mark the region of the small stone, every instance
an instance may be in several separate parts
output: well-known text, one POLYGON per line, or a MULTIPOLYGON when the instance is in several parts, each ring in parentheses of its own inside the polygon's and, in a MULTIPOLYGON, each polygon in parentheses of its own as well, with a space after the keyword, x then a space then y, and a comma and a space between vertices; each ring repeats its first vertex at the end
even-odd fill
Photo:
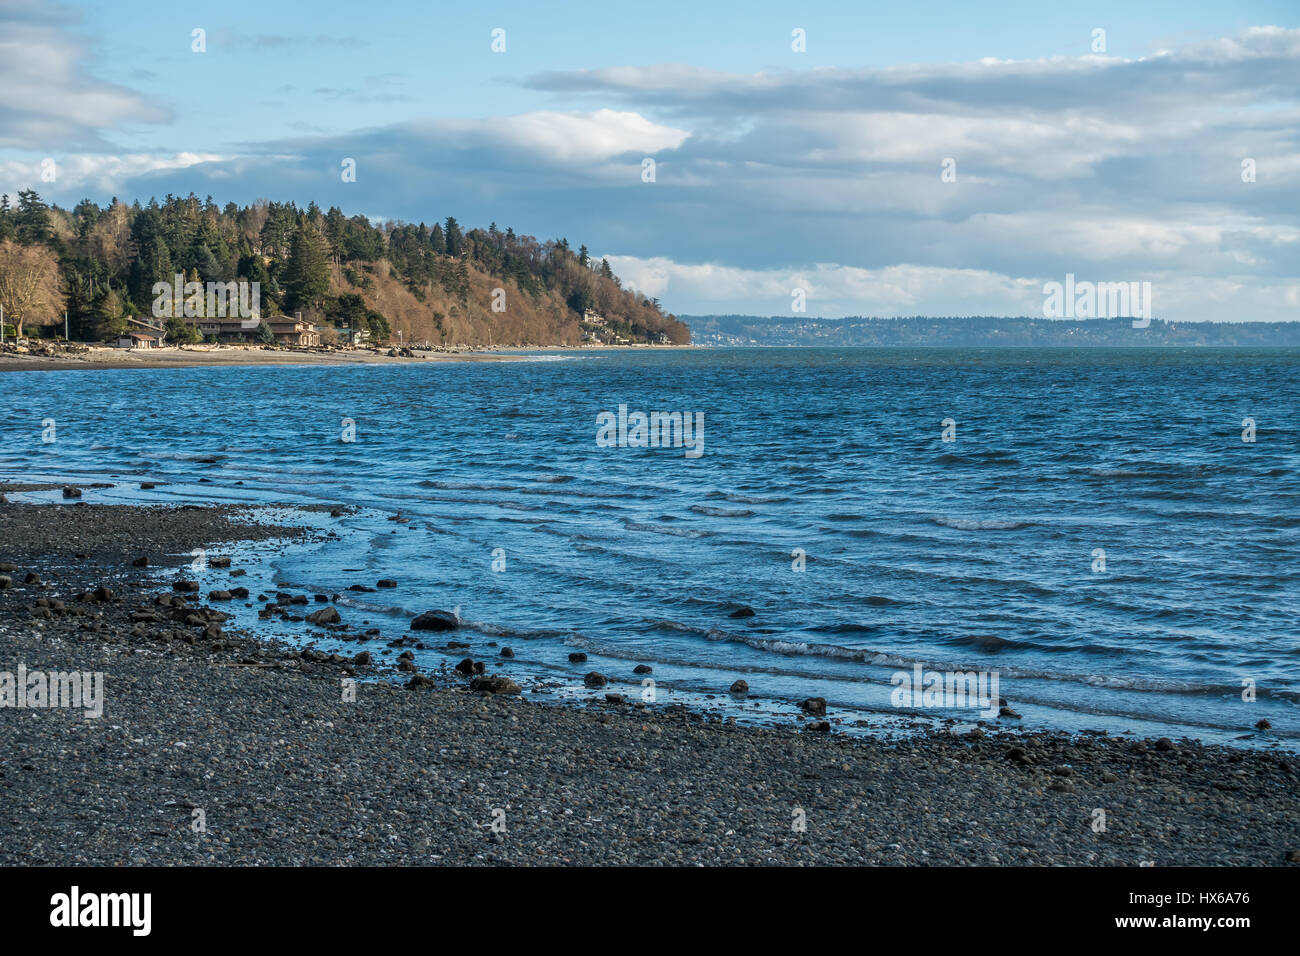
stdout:
POLYGON ((143 556, 134 560, 132 563, 134 567, 147 567, 149 564, 149 559, 143 556))
POLYGON ((620 704, 624 703, 624 695, 617 693, 606 693, 605 697, 606 703, 616 704, 620 704))
POLYGON ((1289 852, 1286 857, 1287 862, 1296 863, 1300 863, 1300 848, 1289 852))
POLYGON ((1021 715, 1010 708, 1005 706, 1002 706, 999 711, 999 717, 1004 717, 1016 719, 1020 719, 1021 715))
POLYGON ((803 712, 812 716, 824 716, 826 712, 827 702, 825 698, 819 697, 803 699, 798 705, 803 712))
POLYGON ((652 673, 653 669, 651 666, 644 664, 639 664, 633 669, 633 673, 640 675, 652 673))
POLYGON ((568 659, 570 663, 579 663, 587 661, 587 654, 580 652, 573 652, 568 655, 568 659))
POLYGON ((607 678, 598 672, 593 671, 584 676, 584 685, 590 688, 599 688, 607 685, 607 678))
POLYGON ((377 588, 397 588, 397 581, 393 579, 381 579, 377 581, 377 588))
POLYGON ((823 733, 829 733, 831 728, 830 723, 826 721, 816 721, 810 723, 806 726, 806 730, 810 732, 823 733))
POLYGON ((513 658, 514 654, 513 650, 509 647, 502 647, 500 651, 500 656, 506 658, 513 658))
POLYGON ((9 589, 12 585, 12 577, 0 575, 0 589, 9 589))
POLYGON ((38 573, 30 572, 24 576, 24 583, 28 585, 40 585, 42 581, 38 573))
POLYGON ((208 596, 210 601, 228 601, 233 597, 232 592, 227 590, 212 590, 208 596))
POLYGON ((749 686, 743 679, 737 679, 729 688, 730 693, 740 695, 748 694, 749 686))
POLYGON ((1116 774, 1110 771, 1103 771, 1101 778, 1102 782, 1107 783, 1114 783, 1118 782, 1119 778, 1116 774))
POLYGON ((173 583, 173 589, 178 592, 189 593, 197 593, 199 590, 199 585, 197 581, 183 580, 179 580, 173 583))
POLYGON ((368 651, 361 651, 352 658, 352 663, 359 666, 372 664, 373 660, 371 653, 368 651))
POLYGON ((752 607, 747 606, 743 606, 729 614, 729 617, 735 619, 754 617, 756 613, 752 607))
POLYGON ((456 672, 466 676, 472 675, 475 671, 475 663, 472 658, 467 657, 461 660, 454 668, 456 672))
POLYGON ((1272 725, 1267 719, 1261 719, 1255 724, 1255 728, 1259 730, 1266 730, 1271 729, 1272 725))
POLYGON ((435 681, 423 675, 417 674, 405 685, 408 689, 414 689, 422 687, 430 687, 435 686, 435 681))
POLYGON ((1168 737, 1163 737, 1156 740, 1155 749, 1158 751, 1165 752, 1174 751, 1176 748, 1172 741, 1168 737))
POLYGON ((71 499, 80 498, 82 495, 81 489, 73 486, 65 486, 62 490, 62 496, 66 499, 71 499))

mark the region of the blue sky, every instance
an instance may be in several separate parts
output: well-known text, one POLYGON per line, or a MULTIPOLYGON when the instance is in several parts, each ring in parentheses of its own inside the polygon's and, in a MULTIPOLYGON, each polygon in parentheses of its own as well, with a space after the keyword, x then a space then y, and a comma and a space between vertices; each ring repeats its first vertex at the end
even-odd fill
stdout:
POLYGON ((619 274, 675 311, 789 314, 793 287, 807 290, 809 314, 1037 314, 1044 284, 1070 273, 1097 281, 1153 281, 1156 313, 1180 320, 1300 317, 1300 17, 1296 3, 881 4, 707 3, 496 4, 233 2, 163 5, 142 2, 66 3, 0 0, 0 192, 32 187, 59 203, 192 192, 245 203, 261 197, 340 205, 347 213, 429 222, 451 215, 472 226, 495 221, 543 238, 562 235, 610 258, 619 274), (357 182, 343 183, 338 172, 345 156, 357 161, 357 182), (194 28, 206 30, 206 53, 191 52, 194 28), (790 49, 794 28, 806 31, 806 53, 790 49), (505 53, 491 51, 493 28, 505 29, 505 53), (658 163, 653 184, 640 176, 646 156, 658 163), (955 161, 956 182, 941 181, 943 160, 955 161), (57 164, 53 183, 40 179, 45 158, 57 164), (1244 160, 1255 162, 1256 181, 1242 182, 1244 160), (1105 30, 1105 51, 1092 50, 1096 28, 1105 30))

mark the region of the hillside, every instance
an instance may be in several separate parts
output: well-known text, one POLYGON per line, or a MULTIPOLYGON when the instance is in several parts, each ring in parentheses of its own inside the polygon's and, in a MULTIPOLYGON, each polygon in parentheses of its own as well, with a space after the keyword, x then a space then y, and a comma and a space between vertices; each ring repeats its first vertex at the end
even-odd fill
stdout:
MULTIPOLYGON (((262 315, 300 312, 323 326, 323 341, 333 341, 335 325, 369 329, 374 340, 442 345, 548 346, 588 342, 689 343, 690 331, 655 302, 623 287, 605 260, 593 261, 584 246, 574 251, 564 239, 543 242, 492 226, 464 231, 452 216, 431 226, 394 222, 374 224, 361 215, 345 216, 341 210, 262 201, 243 207, 187 196, 127 205, 115 199, 105 208, 85 199, 70 210, 46 205, 34 191, 19 193, 17 208, 0 198, 0 298, 11 333, 62 335, 65 308, 73 340, 109 340, 127 329, 129 316, 151 316, 154 283, 171 282, 179 272, 188 282, 260 282, 262 315)), ((172 324, 172 340, 196 334, 179 321, 172 324)))

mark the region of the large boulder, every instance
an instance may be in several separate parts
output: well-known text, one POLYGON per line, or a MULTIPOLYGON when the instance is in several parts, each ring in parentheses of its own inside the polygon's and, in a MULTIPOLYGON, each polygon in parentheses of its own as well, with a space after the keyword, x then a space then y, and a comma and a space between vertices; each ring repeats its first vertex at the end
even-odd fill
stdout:
POLYGON ((410 622, 410 630, 444 631, 457 629, 460 625, 459 619, 455 613, 439 610, 435 610, 422 613, 410 622))
POLYGON ((507 677, 495 676, 478 676, 472 680, 470 686, 471 690, 495 694, 521 694, 521 689, 519 685, 507 677))
POLYGON ((341 618, 337 609, 331 606, 311 613, 306 616, 306 620, 310 623, 320 626, 339 623, 341 618))

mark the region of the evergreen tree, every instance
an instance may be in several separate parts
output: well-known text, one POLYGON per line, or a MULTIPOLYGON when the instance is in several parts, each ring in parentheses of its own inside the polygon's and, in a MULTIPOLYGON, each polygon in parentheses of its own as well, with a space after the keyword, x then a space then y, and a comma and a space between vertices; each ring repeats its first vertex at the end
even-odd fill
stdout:
POLYGON ((461 228, 454 217, 449 217, 445 220, 446 252, 448 256, 460 256, 463 247, 464 239, 461 228))
POLYGON ((52 237, 48 207, 34 190, 23 190, 18 193, 18 208, 14 217, 15 229, 18 241, 26 245, 47 243, 52 237))
POLYGON ((10 204, 9 196, 5 194, 0 196, 0 242, 14 238, 15 232, 15 228, 13 220, 13 211, 10 204))
POLYGON ((330 291, 328 243, 324 236, 313 226, 304 224, 294 237, 284 274, 284 286, 287 296, 286 305, 291 309, 318 309, 328 296, 330 291))
MULTIPOLYGON (((141 212, 136 218, 132 228, 132 239, 138 252, 130 268, 129 287, 132 298, 139 303, 152 303, 155 297, 152 290, 155 283, 162 282, 173 283, 175 269, 170 249, 163 236, 161 217, 157 209, 152 207, 141 212)), ((173 303, 174 308, 179 311, 182 303, 173 303)))

